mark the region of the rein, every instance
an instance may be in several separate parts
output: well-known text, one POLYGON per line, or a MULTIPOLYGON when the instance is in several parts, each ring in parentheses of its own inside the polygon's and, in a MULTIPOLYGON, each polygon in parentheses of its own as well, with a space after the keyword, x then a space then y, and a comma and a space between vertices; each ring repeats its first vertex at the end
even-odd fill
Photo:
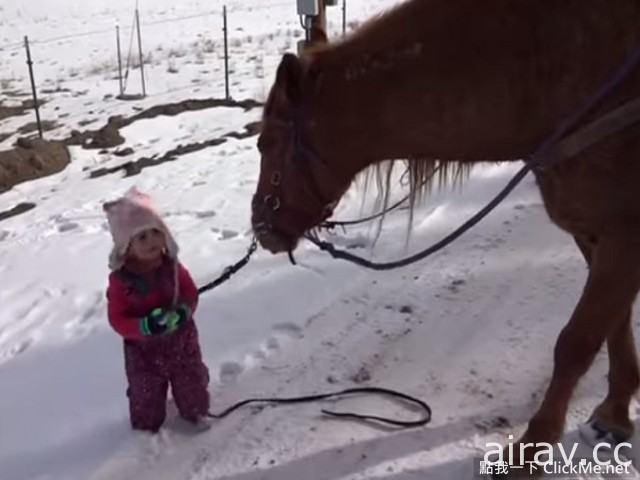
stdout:
POLYGON ((525 164, 508 183, 486 206, 455 230, 437 243, 415 254, 400 260, 387 262, 374 262, 336 248, 332 243, 320 240, 315 234, 307 233, 303 236, 322 250, 328 252, 333 258, 342 259, 373 270, 387 270, 405 266, 423 259, 444 248, 478 223, 503 201, 531 170, 541 172, 563 160, 573 156, 613 134, 640 121, 640 97, 600 117, 571 135, 566 135, 576 127, 585 116, 625 81, 640 61, 640 45, 637 45, 625 62, 604 85, 591 96, 586 103, 571 116, 558 126, 554 133, 547 138, 530 156, 525 159, 525 164))
MULTIPOLYGON (((317 228, 331 230, 338 226, 343 227, 364 223, 384 216, 399 207, 411 198, 411 194, 408 194, 390 206, 377 213, 359 219, 339 221, 326 221, 319 225, 317 228)), ((433 177, 443 166, 439 164, 417 188, 429 182, 433 177)), ((409 171, 407 169, 400 180, 401 185, 404 185, 403 180, 404 175, 409 171)))
POLYGON ((257 238, 254 236, 248 249, 246 254, 236 263, 225 268, 220 276, 212 281, 198 288, 198 294, 200 294, 213 289, 230 279, 231 276, 246 265, 257 248, 257 238))

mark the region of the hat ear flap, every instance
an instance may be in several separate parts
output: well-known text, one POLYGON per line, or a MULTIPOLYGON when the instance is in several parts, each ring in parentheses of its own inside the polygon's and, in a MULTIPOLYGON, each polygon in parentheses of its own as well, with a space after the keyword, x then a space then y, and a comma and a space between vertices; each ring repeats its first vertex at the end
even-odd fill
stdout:
POLYGON ((161 223, 163 233, 165 237, 165 242, 167 250, 168 256, 174 260, 178 258, 179 248, 176 241, 173 236, 164 222, 161 223))
POLYGON ((104 203, 103 204, 103 208, 102 206, 104 212, 107 212, 113 207, 119 203, 121 203, 120 202, 119 198, 118 200, 108 201, 104 203))

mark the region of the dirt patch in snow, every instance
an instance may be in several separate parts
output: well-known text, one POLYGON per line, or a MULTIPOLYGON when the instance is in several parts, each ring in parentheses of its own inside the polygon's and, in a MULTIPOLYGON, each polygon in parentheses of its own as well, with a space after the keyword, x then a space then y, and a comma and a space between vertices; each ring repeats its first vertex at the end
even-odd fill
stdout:
POLYGON ((63 141, 68 145, 79 145, 86 149, 103 149, 115 147, 121 145, 125 140, 119 133, 120 129, 142 119, 150 119, 159 116, 174 116, 187 111, 195 111, 218 107, 235 107, 242 108, 246 111, 262 106, 262 103, 249 99, 238 101, 230 99, 212 99, 185 100, 178 103, 159 105, 150 108, 130 117, 115 116, 109 118, 106 125, 97 130, 89 130, 82 132, 76 130, 72 131, 71 136, 63 141))
MULTIPOLYGON (((219 145, 226 142, 228 138, 242 139, 258 134, 260 130, 260 122, 253 122, 246 125, 244 132, 231 132, 222 136, 204 142, 200 142, 184 145, 179 145, 175 149, 170 150, 160 157, 143 157, 137 160, 124 163, 124 164, 109 168, 102 168, 95 170, 90 173, 90 178, 97 178, 122 171, 124 172, 124 176, 127 177, 139 174, 145 168, 155 166, 171 161, 175 161, 181 156, 211 147, 219 145)), ((132 154, 128 150, 126 154, 132 154)))
POLYGON ((25 101, 19 106, 5 106, 0 103, 0 120, 3 120, 15 116, 25 115, 30 107, 29 102, 25 101))
POLYGON ((16 184, 50 175, 61 171, 70 163, 70 156, 67 147, 61 142, 36 139, 26 139, 22 138, 17 141, 17 146, 10 150, 0 151, 0 192, 8 190, 16 184))
MULTIPOLYGON (((30 122, 18 128, 17 132, 23 135, 27 135, 34 132, 38 132, 38 127, 37 122, 30 122)), ((45 132, 57 129, 61 126, 56 121, 42 120, 41 125, 42 131, 45 132)))

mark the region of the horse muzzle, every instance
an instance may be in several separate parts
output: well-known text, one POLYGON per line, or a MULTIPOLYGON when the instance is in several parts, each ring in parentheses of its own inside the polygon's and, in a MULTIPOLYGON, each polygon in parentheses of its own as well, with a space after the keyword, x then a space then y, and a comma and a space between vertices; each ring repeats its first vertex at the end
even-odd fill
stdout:
POLYGON ((258 222, 253 224, 253 231, 261 247, 274 254, 293 251, 296 247, 298 243, 298 239, 272 228, 272 226, 267 224, 258 222))

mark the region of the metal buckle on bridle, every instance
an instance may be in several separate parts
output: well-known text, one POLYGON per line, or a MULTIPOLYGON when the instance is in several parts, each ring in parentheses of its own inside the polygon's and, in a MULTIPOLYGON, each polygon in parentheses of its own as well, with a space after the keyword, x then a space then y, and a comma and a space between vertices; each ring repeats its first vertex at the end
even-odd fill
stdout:
POLYGON ((272 211, 274 212, 278 210, 280 208, 281 204, 279 197, 269 194, 264 197, 263 201, 264 205, 272 211))

